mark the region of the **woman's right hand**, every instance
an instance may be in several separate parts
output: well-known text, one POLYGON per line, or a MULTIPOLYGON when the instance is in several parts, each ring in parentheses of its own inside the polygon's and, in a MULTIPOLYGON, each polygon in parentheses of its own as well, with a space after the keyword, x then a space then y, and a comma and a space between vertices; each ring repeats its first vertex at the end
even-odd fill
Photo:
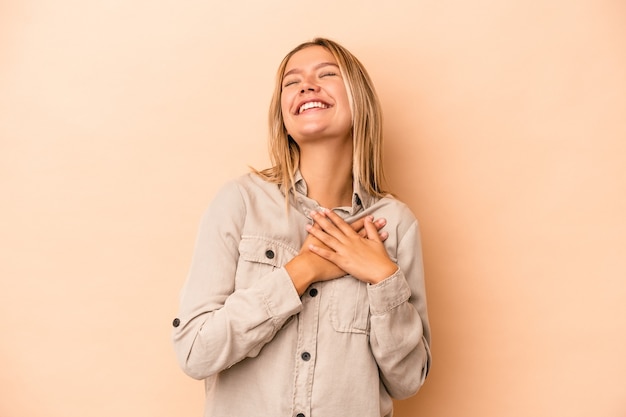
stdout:
MULTIPOLYGON (((311 244, 328 249, 321 241, 312 235, 308 234, 298 255, 286 264, 285 268, 292 280, 299 295, 302 295, 311 284, 315 282, 331 280, 344 276, 347 273, 333 263, 312 252, 309 248, 311 244)), ((362 237, 366 237, 366 232, 364 227, 365 217, 362 217, 349 225, 362 237)), ((388 233, 384 231, 379 231, 386 225, 386 221, 383 217, 372 222, 379 232, 379 235, 382 241, 387 239, 388 233)), ((313 227, 320 227, 314 223, 313 227)), ((373 215, 368 217, 373 219, 373 215)))

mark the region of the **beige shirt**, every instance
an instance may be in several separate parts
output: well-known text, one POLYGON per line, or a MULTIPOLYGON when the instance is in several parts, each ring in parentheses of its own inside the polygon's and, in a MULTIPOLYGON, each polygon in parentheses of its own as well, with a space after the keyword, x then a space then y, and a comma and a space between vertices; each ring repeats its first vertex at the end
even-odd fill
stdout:
POLYGON ((376 285, 369 285, 350 276, 313 284, 300 297, 283 266, 298 253, 306 236, 305 224, 311 223, 310 212, 321 208, 315 201, 306 197, 306 182, 298 175, 295 194, 291 194, 288 215, 284 195, 278 186, 267 182, 252 173, 224 185, 203 217, 188 278, 182 290, 179 313, 174 322, 173 341, 180 366, 191 377, 205 380, 206 394, 205 417, 370 417, 391 416, 393 398, 402 399, 415 394, 426 378, 430 362, 430 340, 418 223, 406 205, 391 197, 376 199, 356 186, 352 206, 333 209, 349 222, 368 214, 386 218, 389 237, 384 243, 390 257, 400 267, 396 273, 376 285))

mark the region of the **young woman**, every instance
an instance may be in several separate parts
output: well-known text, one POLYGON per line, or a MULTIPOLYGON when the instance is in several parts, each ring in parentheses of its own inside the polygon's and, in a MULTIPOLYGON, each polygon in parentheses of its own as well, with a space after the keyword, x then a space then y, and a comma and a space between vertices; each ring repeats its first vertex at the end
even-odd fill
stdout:
POLYGON ((270 144, 273 167, 234 180, 220 190, 203 218, 188 279, 182 291, 179 314, 174 321, 173 343, 181 367, 190 377, 206 380, 206 416, 380 417, 392 415, 392 398, 405 398, 415 394, 425 380, 430 364, 430 340, 418 223, 409 208, 383 190, 381 110, 374 88, 362 64, 347 49, 328 39, 316 39, 294 48, 281 62, 270 110, 270 144))

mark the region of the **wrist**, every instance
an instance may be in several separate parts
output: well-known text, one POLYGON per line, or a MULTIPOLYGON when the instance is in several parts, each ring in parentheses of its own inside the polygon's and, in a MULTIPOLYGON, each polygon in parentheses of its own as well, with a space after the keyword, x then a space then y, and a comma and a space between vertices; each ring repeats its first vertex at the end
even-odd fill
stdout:
POLYGON ((291 279, 294 286, 299 295, 303 294, 309 286, 310 284, 314 282, 314 277, 312 273, 312 268, 308 267, 306 262, 303 258, 303 254, 299 254, 283 266, 291 279))
POLYGON ((369 281, 370 285, 375 285, 394 275, 398 271, 399 267, 394 262, 389 262, 383 266, 373 275, 369 281))

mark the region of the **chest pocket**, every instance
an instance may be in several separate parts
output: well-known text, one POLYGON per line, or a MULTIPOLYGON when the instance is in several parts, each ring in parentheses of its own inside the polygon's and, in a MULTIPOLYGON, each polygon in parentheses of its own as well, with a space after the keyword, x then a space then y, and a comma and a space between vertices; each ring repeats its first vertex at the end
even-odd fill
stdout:
MULTIPOLYGON (((369 299, 367 291, 367 284, 351 276, 347 276, 327 282, 330 289, 330 320, 335 331, 346 333, 354 333, 369 334, 370 328, 370 310, 369 299)), ((396 262, 395 258, 391 257, 392 261, 396 262)))
POLYGON ((331 323, 335 331, 346 333, 354 333, 369 334, 369 300, 368 298, 366 284, 350 276, 347 276, 333 280, 328 283, 331 295, 330 302, 330 317, 331 323))
POLYGON ((235 280, 235 288, 247 288, 260 278, 278 268, 283 266, 297 254, 297 250, 277 240, 261 236, 243 235, 239 245, 239 260, 235 280))

